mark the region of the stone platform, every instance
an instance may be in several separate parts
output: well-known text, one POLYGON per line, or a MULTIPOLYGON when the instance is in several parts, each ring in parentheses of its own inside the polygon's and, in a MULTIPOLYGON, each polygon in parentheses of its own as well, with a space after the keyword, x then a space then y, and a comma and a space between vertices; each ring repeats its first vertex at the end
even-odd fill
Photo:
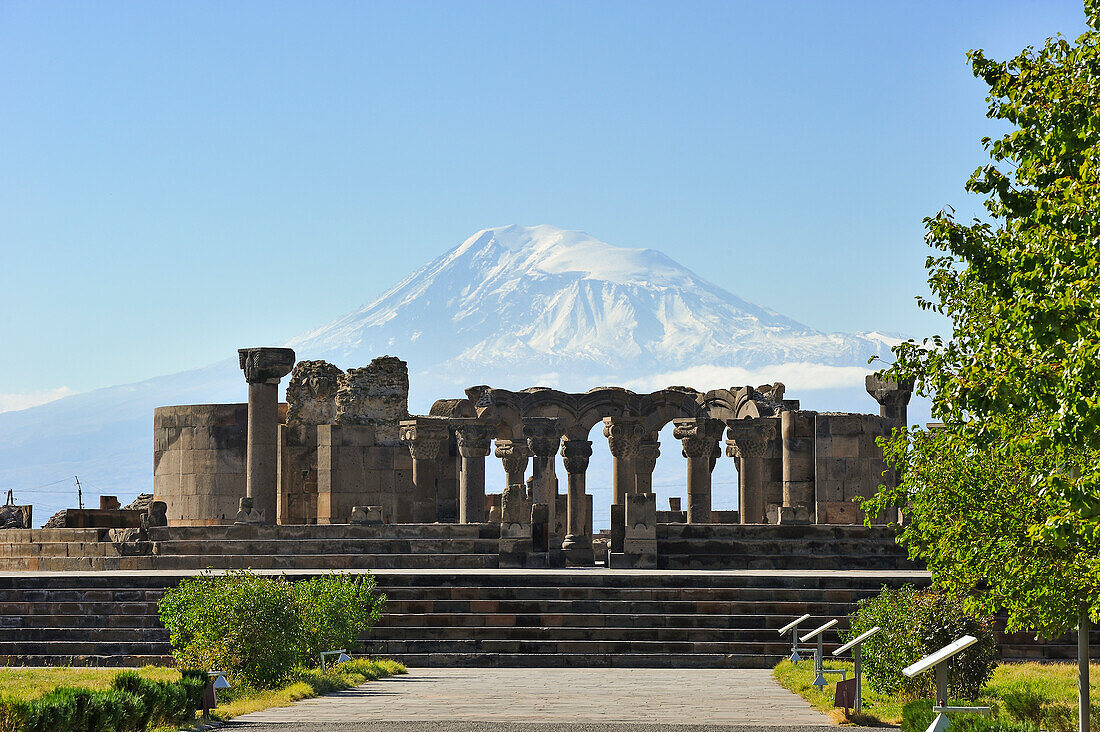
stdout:
MULTIPOLYGON (((790 644, 775 631, 802 613, 811 613, 817 623, 836 617, 843 628, 857 601, 875 594, 885 585, 928 584, 928 574, 917 571, 688 571, 602 570, 452 570, 379 570, 374 573, 388 601, 383 622, 363 641, 365 653, 400 659, 410 666, 712 668, 770 667, 787 654, 790 644)), ((105 571, 85 573, 0 572, 0 663, 10 665, 138 665, 170 662, 167 634, 156 615, 156 603, 165 589, 194 573, 186 571, 105 571)), ((1006 659, 1067 660, 1076 657, 1075 638, 1043 643, 1019 634, 998 637, 999 652, 1006 659)), ((317 572, 287 571, 288 577, 307 577, 317 572)), ((1100 632, 1096 632, 1092 646, 1100 656, 1100 632)), ((827 650, 838 640, 830 635, 827 650)))
MULTIPOLYGON (((153 527, 148 530, 147 541, 112 541, 117 535, 106 529, 0 529, 0 571, 178 570, 223 569, 360 569, 491 569, 499 567, 499 523, 458 524, 434 523, 430 524, 348 525, 250 525, 153 527)), ((919 568, 908 560, 890 528, 838 525, 668 524, 656 524, 657 567, 663 569, 870 569, 897 570, 919 568)))

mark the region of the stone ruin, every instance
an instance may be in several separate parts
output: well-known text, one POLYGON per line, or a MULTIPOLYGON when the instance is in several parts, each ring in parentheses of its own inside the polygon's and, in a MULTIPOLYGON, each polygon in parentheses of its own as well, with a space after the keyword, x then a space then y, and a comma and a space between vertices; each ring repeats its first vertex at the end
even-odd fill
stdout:
MULTIPOLYGON (((875 440, 905 422, 911 386, 867 378, 867 390, 880 404, 880 415, 815 412, 786 397, 782 383, 703 391, 681 385, 645 394, 611 386, 575 394, 542 387, 512 391, 477 385, 463 397, 436 401, 428 415, 408 415, 408 366, 395 356, 378 357, 364 368, 341 369, 322 360, 295 362, 290 349, 241 349, 241 361, 250 390, 250 404, 164 407, 155 410, 155 495, 166 504, 170 525, 255 524, 346 524, 367 514, 386 523, 515 523, 516 490, 526 491, 527 510, 544 505, 550 554, 567 554, 573 563, 591 564, 593 553, 591 498, 584 483, 595 433, 606 440, 613 458, 613 517, 624 523, 644 508, 629 497, 652 494, 652 475, 657 459, 684 459, 687 506, 658 512, 652 501, 645 503, 643 527, 662 522, 768 524, 858 524, 864 519, 853 499, 892 479, 875 440), (735 460, 739 479, 739 512, 715 512, 711 505, 711 472, 723 456, 735 460), (491 455, 501 460, 508 479, 504 497, 486 491, 484 460, 491 455), (677 449, 661 451, 659 433, 671 422, 677 449), (278 375, 290 373, 286 406, 277 404, 278 375), (558 481, 558 455, 565 469, 564 495, 558 481)), ((610 553, 625 554, 613 526, 610 553)), ((883 524, 897 518, 893 514, 874 518, 883 524)))

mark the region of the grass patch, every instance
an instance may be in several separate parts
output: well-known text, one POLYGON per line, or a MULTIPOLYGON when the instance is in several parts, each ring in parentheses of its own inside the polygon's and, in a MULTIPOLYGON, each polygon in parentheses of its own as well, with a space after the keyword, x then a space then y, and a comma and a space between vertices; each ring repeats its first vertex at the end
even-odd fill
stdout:
MULTIPOLYGON (((879 694, 871 689, 865 680, 863 691, 863 714, 846 719, 843 710, 832 707, 838 675, 826 675, 830 683, 821 692, 813 685, 813 660, 805 660, 796 665, 784 660, 772 672, 781 686, 802 696, 815 708, 829 715, 834 722, 872 726, 901 724, 902 708, 912 699, 879 694)), ((980 704, 993 705, 999 712, 1001 717, 1007 717, 1003 699, 1026 692, 1035 692, 1055 703, 1077 709, 1077 663, 1046 664, 1032 663, 1007 663, 998 666, 992 678, 982 689, 982 697, 975 701, 980 704)), ((1090 667, 1091 695, 1094 700, 1100 693, 1100 664, 1093 663, 1090 667)), ((827 668, 847 668, 851 678, 852 662, 827 662, 827 668)))
MULTIPOLYGON (((110 688, 112 680, 124 669, 114 668, 91 668, 60 667, 56 668, 0 668, 0 696, 23 701, 34 699, 60 687, 67 687, 105 690, 110 688)), ((150 666, 133 670, 143 677, 155 681, 179 681, 180 675, 175 668, 150 666)))
POLYGON ((300 669, 295 671, 287 684, 277 690, 256 690, 242 685, 220 693, 218 706, 211 716, 223 721, 245 714, 273 707, 287 706, 297 701, 353 687, 371 680, 407 673, 406 667, 398 662, 382 659, 356 659, 339 665, 323 675, 318 669, 300 669))

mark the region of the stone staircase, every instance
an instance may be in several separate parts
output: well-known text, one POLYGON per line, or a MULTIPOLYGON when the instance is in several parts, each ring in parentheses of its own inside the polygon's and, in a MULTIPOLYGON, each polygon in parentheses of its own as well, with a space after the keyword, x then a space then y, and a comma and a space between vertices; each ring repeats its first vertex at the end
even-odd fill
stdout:
MULTIPOLYGON (((926 584, 927 578, 913 572, 714 572, 614 571, 594 570, 519 570, 381 571, 375 574, 388 599, 385 618, 364 641, 364 652, 400 659, 411 666, 754 667, 769 667, 789 652, 789 641, 779 637, 775 630, 802 613, 812 613, 814 625, 838 617, 842 629, 857 600, 874 595, 883 585, 926 584)), ((170 662, 167 634, 156 616, 156 599, 188 573, 83 573, 0 575, 0 665, 135 665, 170 662)), ((1074 638, 1045 643, 1021 634, 997 638, 1004 658, 1059 660, 1075 658, 1074 638)), ((1093 634, 1093 650, 1100 657, 1100 634, 1093 634)), ((826 648, 834 647, 838 637, 830 631, 826 648)), ((293 572, 292 577, 310 577, 311 572, 293 572)))
POLYGON ((708 570, 719 569, 844 570, 892 570, 923 569, 922 565, 910 561, 904 549, 896 543, 894 531, 885 526, 839 525, 763 525, 658 523, 657 528, 658 569, 692 569, 708 570))
POLYGON ((0 571, 168 570, 235 569, 277 570, 282 569, 411 569, 441 568, 460 569, 488 569, 497 567, 499 525, 485 524, 401 524, 376 526, 330 525, 160 527, 149 530, 149 541, 112 541, 109 529, 58 529, 0 530, 0 571))

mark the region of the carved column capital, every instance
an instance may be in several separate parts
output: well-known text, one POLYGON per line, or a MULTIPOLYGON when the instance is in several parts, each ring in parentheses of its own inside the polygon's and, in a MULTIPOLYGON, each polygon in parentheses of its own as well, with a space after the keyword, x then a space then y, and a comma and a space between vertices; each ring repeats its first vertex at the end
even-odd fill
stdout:
POLYGON ((774 438, 776 434, 775 426, 769 421, 757 419, 734 420, 727 424, 727 456, 743 458, 756 458, 763 457, 766 452, 768 442, 774 438))
POLYGON ((674 419, 674 437, 680 440, 683 446, 682 453, 685 458, 702 458, 715 459, 719 453, 719 443, 724 426, 719 420, 689 418, 691 419, 674 419))
POLYGON ((638 453, 642 440, 645 436, 644 426, 640 418, 632 417, 608 417, 603 419, 604 425, 603 433, 608 440, 610 450, 614 458, 632 458, 638 453))
POLYGON ((418 417, 410 420, 401 420, 400 425, 400 438, 403 443, 407 443, 413 460, 434 460, 439 458, 442 449, 449 437, 449 431, 448 420, 439 418, 427 417, 418 417))
POLYGON ((526 469, 528 461, 532 454, 526 440, 508 440, 496 439, 494 456, 501 459, 506 473, 511 474, 522 473, 526 469))
POLYGON ((523 420, 523 433, 528 439, 528 446, 535 457, 542 458, 550 458, 556 454, 560 446, 562 431, 560 423, 555 418, 529 418, 523 420))
POLYGON ((261 383, 278 384, 280 379, 290 373, 295 363, 295 352, 289 348, 259 347, 261 348, 247 348, 238 350, 240 367, 244 372, 246 381, 251 384, 261 383))
POLYGON ((484 422, 452 420, 455 431, 459 453, 464 458, 475 458, 488 456, 491 448, 491 440, 496 434, 496 426, 484 422))
POLYGON ((871 373, 865 380, 865 389, 881 406, 904 406, 908 404, 911 398, 914 384, 912 379, 901 382, 881 379, 871 373))
POLYGON ((653 436, 646 436, 639 444, 635 457, 635 468, 637 473, 644 473, 651 474, 654 470, 657 459, 660 455, 660 442, 653 436))
POLYGON ((584 440, 567 440, 563 443, 562 454, 564 466, 568 474, 582 474, 586 472, 590 458, 593 453, 592 441, 584 440))

